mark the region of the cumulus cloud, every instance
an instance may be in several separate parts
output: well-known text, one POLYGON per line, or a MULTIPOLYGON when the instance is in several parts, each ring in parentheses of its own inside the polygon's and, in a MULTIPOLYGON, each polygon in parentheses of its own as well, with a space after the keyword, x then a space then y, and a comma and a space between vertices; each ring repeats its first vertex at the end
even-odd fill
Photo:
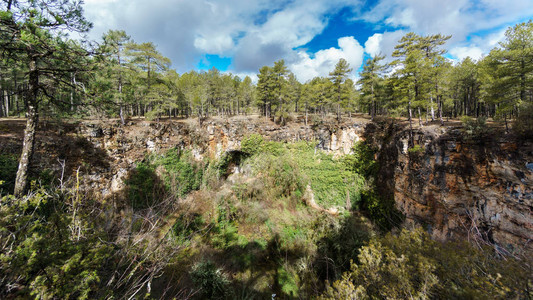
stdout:
POLYGON ((469 57, 474 60, 478 60, 479 59, 483 56, 484 52, 483 50, 478 47, 474 46, 470 46, 472 47, 455 47, 450 50, 450 54, 457 58, 460 62, 461 61, 467 57, 469 57))
POLYGON ((125 29, 137 42, 153 41, 164 55, 170 57, 178 71, 185 71, 194 67, 200 57, 206 53, 234 58, 233 68, 238 72, 257 71, 260 66, 270 64, 281 58, 298 57, 293 49, 308 43, 327 26, 328 20, 327 16, 336 12, 345 7, 352 7, 359 1, 347 0, 223 0, 198 0, 194 1, 174 0, 144 1, 140 0, 88 0, 85 5, 86 15, 95 25, 91 37, 98 40, 107 29, 125 29))
POLYGON ((206 54, 232 58, 231 71, 240 74, 257 72, 262 65, 272 65, 275 60, 285 59, 287 63, 302 80, 318 75, 325 75, 340 56, 352 57, 349 61, 355 70, 359 67, 363 49, 356 38, 360 38, 355 31, 351 44, 309 53, 300 49, 319 35, 328 25, 331 17, 348 8, 355 18, 373 25, 377 33, 369 37, 364 44, 364 51, 373 56, 381 52, 389 58, 399 38, 410 30, 420 34, 453 34, 454 38, 446 46, 455 57, 477 56, 488 51, 486 45, 492 41, 482 34, 477 40, 471 33, 491 31, 509 25, 519 19, 533 15, 531 0, 480 0, 476 2, 465 0, 404 0, 381 0, 369 11, 361 12, 362 0, 161 0, 155 1, 133 0, 85 0, 86 17, 94 23, 94 30, 89 34, 92 39, 99 40, 104 32, 110 29, 124 29, 137 42, 153 41, 164 55, 170 58, 178 72, 185 72, 195 67, 206 54))
POLYGON ((338 39, 338 44, 339 48, 331 48, 318 51, 313 57, 303 51, 299 51, 297 54, 298 57, 295 62, 289 65, 290 70, 297 76, 298 80, 305 82, 317 76, 327 76, 334 68, 336 63, 342 58, 346 59, 353 71, 350 77, 354 80, 356 71, 362 64, 364 50, 357 40, 350 36, 338 39))
POLYGON ((385 61, 388 62, 392 60, 392 53, 399 40, 406 32, 402 30, 399 30, 391 32, 377 33, 369 37, 365 44, 365 52, 373 57, 379 54, 382 54, 386 56, 385 61))
MULTIPOLYGON (((479 57, 489 51, 495 45, 490 39, 480 36, 477 41, 467 41, 470 36, 479 32, 494 31, 500 31, 515 22, 533 15, 533 7, 530 0, 509 0, 505 1, 495 0, 482 0, 478 1, 462 0, 427 0, 423 1, 407 0, 380 0, 370 11, 360 14, 356 14, 355 19, 361 20, 375 24, 377 31, 384 26, 390 29, 397 28, 402 32, 413 31, 421 35, 441 33, 447 35, 452 35, 446 46, 450 50, 450 54, 459 56, 470 55, 479 57)), ((379 44, 382 52, 388 54, 392 52, 384 49, 381 45, 387 43, 384 35, 379 44)), ((370 44, 368 51, 376 52, 375 44, 370 44)), ((375 42, 376 37, 368 42, 375 42)))
POLYGON ((484 36, 472 36, 467 43, 461 43, 456 46, 452 47, 448 52, 454 57, 456 62, 460 61, 468 57, 475 60, 479 60, 480 59, 487 54, 494 48, 498 46, 500 42, 504 41, 506 28, 484 36))

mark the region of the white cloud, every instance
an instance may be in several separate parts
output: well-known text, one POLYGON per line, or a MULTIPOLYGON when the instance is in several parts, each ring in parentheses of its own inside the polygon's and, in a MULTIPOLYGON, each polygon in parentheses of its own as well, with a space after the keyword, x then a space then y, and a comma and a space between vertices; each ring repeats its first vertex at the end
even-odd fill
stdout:
POLYGON ((474 60, 478 60, 479 59, 483 56, 484 52, 483 50, 478 47, 474 46, 470 47, 458 47, 452 48, 449 52, 460 61, 461 61, 467 57, 469 57, 474 60))
MULTIPOLYGON (((447 35, 452 35, 445 48, 450 49, 450 54, 458 56, 470 55, 477 57, 487 53, 502 39, 504 30, 501 30, 521 19, 530 18, 533 14, 533 6, 531 0, 482 0, 478 1, 462 0, 426 0, 422 1, 414 0, 380 0, 377 5, 368 12, 358 15, 354 18, 376 24, 376 30, 383 24, 401 29, 405 32, 412 31, 421 35, 441 33, 447 35), (480 37, 472 36, 478 32, 494 31, 498 31, 488 39, 483 32, 480 37)), ((384 45, 388 43, 384 33, 378 47, 373 44, 369 44, 367 52, 371 54, 376 52, 377 47, 385 54, 390 55, 393 48, 385 49, 384 45)), ((373 41, 369 39, 369 43, 375 42, 376 35, 373 41)))
POLYGON ((350 77, 354 80, 356 71, 362 64, 364 50, 357 40, 350 36, 338 39, 338 44, 339 48, 332 48, 321 50, 314 54, 314 58, 310 57, 306 52, 300 51, 297 53, 298 57, 295 62, 289 65, 290 70, 295 74, 299 81, 304 82, 309 80, 317 76, 327 76, 334 68, 336 63, 342 58, 346 59, 353 71, 350 77))
POLYGON ((500 41, 503 33, 499 31, 490 36, 471 37, 472 33, 491 31, 508 26, 520 19, 533 15, 531 0, 480 0, 476 2, 468 0, 380 0, 374 8, 364 13, 358 13, 364 0, 159 0, 155 1, 133 0, 85 0, 86 17, 95 24, 94 29, 90 34, 91 39, 99 40, 104 32, 110 29, 124 29, 137 42, 153 41, 164 55, 172 59, 174 67, 180 72, 189 71, 206 54, 213 54, 232 58, 232 72, 239 74, 256 73, 262 65, 271 65, 282 57, 298 76, 303 80, 319 75, 326 75, 342 55, 346 56, 355 71, 359 67, 363 49, 355 39, 343 47, 326 49, 313 53, 296 50, 312 40, 326 28, 330 17, 345 8, 351 9, 358 19, 373 24, 379 32, 368 38, 364 45, 364 51, 371 55, 382 53, 388 56, 388 60, 399 38, 410 30, 420 34, 432 34, 439 33, 455 35, 446 45, 453 56, 462 57, 466 55, 475 56, 486 53, 500 41))
POLYGON ((174 67, 181 71, 186 71, 193 67, 200 57, 205 54, 212 54, 235 58, 233 66, 236 72, 257 71, 260 66, 272 64, 274 60, 282 58, 289 60, 297 56, 293 49, 308 43, 327 26, 328 21, 327 16, 338 11, 344 7, 354 7, 360 0, 246 0, 197 0, 193 1, 171 0, 146 1, 142 0, 90 0, 85 3, 86 16, 95 25, 90 37, 97 40, 109 29, 124 29, 138 42, 153 41, 162 53, 172 59, 174 67))
POLYGON ((459 0, 427 0, 423 1, 411 0, 382 0, 369 12, 358 16, 358 18, 374 23, 384 22, 392 26, 407 28, 421 34, 433 34, 437 33, 452 34, 456 40, 463 40, 466 35, 475 31, 490 29, 510 23, 522 18, 530 17, 533 13, 533 6, 530 0, 483 0, 479 1, 459 0))
POLYGON ((365 44, 365 52, 369 54, 373 57, 376 55, 381 54, 385 55, 386 57, 385 61, 388 62, 392 60, 392 53, 399 40, 406 32, 402 30, 396 30, 398 31, 391 32, 377 33, 369 37, 365 44))
POLYGON ((383 36, 383 34, 377 33, 368 38, 364 45, 365 45, 365 52, 369 54, 373 57, 379 55, 381 51, 380 43, 381 43, 383 36))
POLYGON ((464 58, 469 57, 475 60, 478 60, 491 51, 494 48, 498 46, 500 42, 504 40, 506 28, 490 34, 486 35, 482 37, 480 36, 473 36, 468 43, 460 44, 451 48, 449 52, 455 59, 455 61, 462 61, 464 58))

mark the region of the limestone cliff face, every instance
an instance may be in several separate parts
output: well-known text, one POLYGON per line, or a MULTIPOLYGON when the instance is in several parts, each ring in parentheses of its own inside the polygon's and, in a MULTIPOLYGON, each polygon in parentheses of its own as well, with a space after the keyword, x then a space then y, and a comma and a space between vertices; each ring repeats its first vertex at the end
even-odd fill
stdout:
MULTIPOLYGON (((394 200, 398 209, 406 215, 406 223, 416 223, 424 226, 439 240, 463 238, 475 241, 489 241, 501 245, 533 250, 533 145, 531 141, 521 141, 507 137, 487 137, 480 139, 466 139, 458 128, 426 126, 414 131, 413 141, 420 146, 418 151, 408 151, 409 132, 404 126, 390 123, 370 123, 363 121, 304 126, 303 122, 281 126, 257 117, 238 117, 229 119, 211 120, 200 126, 194 121, 167 121, 161 122, 133 121, 122 127, 118 123, 86 122, 75 125, 38 131, 34 169, 40 170, 47 168, 62 174, 62 162, 65 166, 65 176, 75 176, 78 169, 83 179, 82 185, 107 198, 124 188, 124 180, 135 164, 151 152, 162 153, 171 148, 190 149, 197 159, 219 157, 226 151, 239 150, 242 138, 253 133, 261 134, 268 140, 287 142, 295 142, 300 140, 317 141, 317 149, 340 155, 349 153, 355 142, 362 138, 378 147, 377 159, 381 165, 377 185, 384 196, 394 200)), ((12 130, 14 134, 0 135, 0 152, 20 152, 23 122, 18 130, 12 130)))
POLYGON ((416 223, 424 225, 436 239, 443 240, 464 238, 474 242, 489 242, 509 248, 533 250, 533 144, 529 141, 522 141, 506 137, 487 136, 480 138, 465 138, 459 129, 428 126, 413 132, 413 141, 420 147, 415 151, 408 149, 409 131, 392 125, 381 127, 370 124, 367 133, 374 143, 380 146, 379 158, 381 170, 378 180, 384 194, 394 197, 398 209, 404 213, 407 223, 416 223))
POLYGON ((317 150, 327 151, 336 155, 342 155, 350 153, 353 146, 362 136, 366 122, 348 122, 341 124, 321 124, 312 126, 301 123, 292 123, 287 126, 281 126, 257 117, 240 117, 228 119, 217 119, 206 122, 200 126, 195 122, 191 121, 149 122, 145 121, 131 122, 123 127, 114 123, 80 124, 77 130, 77 134, 87 138, 94 147, 103 150, 111 161, 109 169, 96 170, 93 175, 85 176, 90 180, 86 186, 100 186, 100 193, 105 197, 123 188, 123 182, 130 170, 134 167, 134 163, 144 158, 146 154, 153 152, 162 153, 171 148, 189 149, 197 160, 205 158, 219 158, 224 152, 240 150, 241 139, 250 134, 260 134, 267 140, 284 142, 311 141, 317 141, 317 150), (104 184, 103 178, 109 178, 109 185, 104 184))

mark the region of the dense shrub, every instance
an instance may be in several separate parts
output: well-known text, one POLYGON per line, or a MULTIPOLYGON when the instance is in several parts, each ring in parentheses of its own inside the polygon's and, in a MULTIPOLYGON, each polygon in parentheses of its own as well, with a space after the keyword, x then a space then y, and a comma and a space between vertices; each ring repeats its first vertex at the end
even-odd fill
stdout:
POLYGON ((173 191, 179 196, 182 197, 194 190, 198 190, 201 186, 204 172, 204 166, 203 162, 196 162, 189 151, 182 151, 175 148, 168 151, 163 155, 156 157, 153 161, 153 165, 158 166, 160 165, 164 167, 166 171, 165 176, 165 182, 168 188, 173 191))
POLYGON ((262 150, 263 145, 265 142, 263 138, 260 134, 251 134, 249 135, 244 137, 241 142, 241 151, 242 151, 250 155, 259 154, 262 150))
POLYGON ((165 194, 165 188, 158 177, 155 173, 155 166, 147 162, 140 162, 125 181, 128 192, 128 199, 132 208, 135 209, 143 209, 157 205, 157 203, 165 194))
POLYGON ((524 104, 521 108, 519 113, 516 119, 513 123, 513 127, 512 128, 514 133, 520 137, 525 138, 533 138, 533 104, 524 104))
POLYGON ((195 161, 189 151, 181 151, 178 149, 171 149, 163 155, 149 157, 138 163, 136 167, 129 175, 125 182, 127 186, 129 200, 133 209, 142 209, 158 205, 169 193, 173 196, 184 197, 192 191, 200 189, 202 184, 205 167, 203 163, 195 161), (163 169, 158 168, 163 166, 163 169))
POLYGON ((368 178, 372 176, 375 176, 379 166, 374 158, 376 151, 374 149, 364 142, 356 142, 352 149, 353 154, 345 156, 343 159, 349 170, 350 170, 359 174, 365 178, 368 178))
POLYGON ((0 297, 5 298, 66 299, 70 298, 83 299, 93 298, 98 290, 101 276, 105 269, 106 262, 113 253, 113 249, 103 242, 100 235, 95 233, 91 223, 81 211, 77 211, 76 206, 68 205, 72 199, 60 193, 52 194, 43 190, 38 190, 21 199, 6 196, 0 200, 0 274, 0 297))
POLYGON ((230 293, 229 281, 219 268, 211 261, 207 260, 208 261, 202 261, 193 266, 190 276, 193 282, 199 290, 199 299, 225 299, 230 293))
POLYGON ((490 136, 492 132, 491 128, 487 125, 487 120, 485 117, 473 118, 468 116, 464 116, 460 119, 463 125, 463 130, 462 128, 464 134, 467 139, 474 139, 480 141, 490 136))
POLYGON ((509 257, 505 258, 496 256, 491 249, 478 249, 464 242, 450 242, 442 244, 431 239, 427 233, 420 229, 410 231, 404 230, 398 235, 387 234, 385 237, 372 240, 368 245, 362 248, 358 256, 358 264, 353 264, 350 271, 344 274, 342 279, 336 282, 329 288, 324 296, 325 299, 337 299, 345 295, 356 295, 361 298, 394 299, 416 298, 421 299, 498 299, 527 298, 531 297, 531 286, 530 269, 522 262, 509 257))
POLYGON ((18 165, 18 160, 15 155, 7 154, 0 154, 0 195, 4 194, 13 193, 14 187, 18 165))

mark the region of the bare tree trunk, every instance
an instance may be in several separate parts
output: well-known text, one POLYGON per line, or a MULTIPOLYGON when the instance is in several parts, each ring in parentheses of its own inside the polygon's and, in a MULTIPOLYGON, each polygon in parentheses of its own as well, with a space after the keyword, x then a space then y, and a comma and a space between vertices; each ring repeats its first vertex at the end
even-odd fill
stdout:
POLYGON ((306 102, 305 109, 305 124, 307 127, 308 123, 308 107, 306 102))
POLYGON ((435 121, 435 112, 433 104, 433 97, 430 98, 431 112, 431 121, 435 121))
POLYGON ((9 116, 9 96, 7 91, 8 90, 4 91, 5 109, 5 115, 6 117, 9 116))
POLYGON ((422 126, 421 115, 421 111, 419 106, 418 109, 418 114, 419 126, 422 126))
POLYGON ((444 124, 442 112, 442 99, 437 98, 438 100, 438 110, 441 126, 445 125, 444 124))
POLYGON ((337 121, 340 122, 341 120, 340 105, 340 103, 338 103, 337 106, 337 121))
POLYGON ((412 147, 414 146, 413 134, 412 119, 412 115, 411 100, 409 100, 408 105, 409 124, 410 128, 409 135, 409 146, 412 147))
MULTIPOLYGON (((2 90, 0 90, 0 117, 4 117, 4 105, 3 107, 4 97, 4 91, 2 90)), ((6 117, 8 115, 6 114, 5 114, 6 117)))
POLYGON ((29 64, 30 73, 29 71, 29 89, 27 99, 27 111, 26 116, 27 120, 24 135, 23 147, 16 177, 14 192, 15 197, 22 197, 27 188, 27 178, 29 166, 31 162, 34 150, 35 137, 38 120, 38 115, 37 98, 39 78, 38 72, 36 69, 36 61, 34 57, 29 64))

